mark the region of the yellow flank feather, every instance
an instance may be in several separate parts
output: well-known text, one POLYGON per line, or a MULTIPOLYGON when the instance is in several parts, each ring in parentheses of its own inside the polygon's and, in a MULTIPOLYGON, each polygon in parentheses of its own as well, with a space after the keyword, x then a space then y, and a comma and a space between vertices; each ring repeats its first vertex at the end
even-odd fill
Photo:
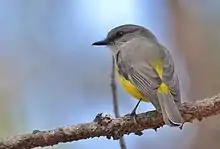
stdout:
MULTIPOLYGON (((119 74, 117 70, 116 69, 116 73, 118 77, 119 81, 126 92, 128 93, 135 98, 139 100, 140 99, 142 99, 144 101, 148 102, 148 101, 143 95, 132 83, 127 80, 122 76, 119 74)), ((163 71, 162 68, 162 62, 163 61, 159 60, 152 63, 153 66, 156 70, 160 77, 161 79, 163 71)), ((169 88, 167 85, 162 82, 162 83, 158 89, 158 91, 159 93, 168 94, 170 93, 169 88)))
MULTIPOLYGON (((161 60, 158 60, 153 63, 152 64, 153 66, 156 70, 160 78, 162 78, 163 71, 162 62, 161 60)), ((160 93, 167 94, 171 93, 170 92, 169 88, 163 81, 158 89, 159 94, 160 93)))

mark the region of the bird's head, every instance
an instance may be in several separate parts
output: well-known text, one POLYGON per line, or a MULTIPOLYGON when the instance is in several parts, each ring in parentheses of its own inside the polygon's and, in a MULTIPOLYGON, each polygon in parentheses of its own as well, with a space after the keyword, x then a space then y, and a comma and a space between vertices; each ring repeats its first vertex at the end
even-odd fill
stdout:
POLYGON ((103 40, 95 42, 91 45, 100 46, 107 46, 112 50, 117 49, 117 47, 126 43, 127 42, 131 41, 132 39, 142 37, 142 36, 153 40, 156 40, 156 37, 147 29, 141 26, 137 25, 129 24, 125 24, 127 25, 122 25, 114 28, 108 33, 106 38, 103 40))

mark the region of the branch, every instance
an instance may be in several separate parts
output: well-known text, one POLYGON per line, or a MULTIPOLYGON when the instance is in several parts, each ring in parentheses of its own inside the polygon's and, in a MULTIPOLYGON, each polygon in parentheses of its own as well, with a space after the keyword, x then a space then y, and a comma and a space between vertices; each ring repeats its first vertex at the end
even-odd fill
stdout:
MULTIPOLYGON (((111 82, 111 87, 113 98, 113 103, 115 116, 117 119, 120 115, 119 114, 118 102, 117 97, 117 90, 115 82, 115 61, 113 55, 112 57, 112 67, 111 82)), ((126 145, 125 142, 124 137, 121 137, 119 140, 119 142, 121 149, 126 149, 126 145)))
POLYGON ((111 82, 111 87, 113 98, 114 111, 116 118, 119 117, 118 103, 117 100, 117 90, 115 82, 115 66, 114 57, 112 57, 112 67, 111 82))
MULTIPOLYGON (((57 144, 62 142, 62 143, 97 137, 104 136, 108 138, 118 139, 125 134, 134 133, 141 136, 143 130, 148 129, 156 129, 164 125, 163 119, 161 114, 155 111, 150 111, 145 113, 141 113, 137 115, 137 126, 134 122, 132 117, 121 117, 113 119, 109 116, 102 117, 102 114, 98 114, 93 122, 80 124, 76 125, 61 127, 56 129, 45 131, 33 131, 32 133, 26 134, 17 135, 13 137, 5 139, 0 142, 0 149, 28 149, 36 147, 41 147, 53 145, 57 144)), ((211 98, 205 99, 201 101, 198 101, 194 103, 183 103, 183 104, 180 110, 183 117, 186 122, 190 122, 194 119, 202 120, 202 119, 210 116, 215 115, 220 113, 220 94, 211 98)))

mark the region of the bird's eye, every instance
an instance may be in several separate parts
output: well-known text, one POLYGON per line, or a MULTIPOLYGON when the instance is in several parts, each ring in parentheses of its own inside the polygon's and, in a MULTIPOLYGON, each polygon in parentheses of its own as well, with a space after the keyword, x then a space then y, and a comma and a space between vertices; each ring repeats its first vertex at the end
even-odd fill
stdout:
POLYGON ((117 36, 120 37, 125 33, 123 31, 119 31, 118 33, 117 31, 117 36))

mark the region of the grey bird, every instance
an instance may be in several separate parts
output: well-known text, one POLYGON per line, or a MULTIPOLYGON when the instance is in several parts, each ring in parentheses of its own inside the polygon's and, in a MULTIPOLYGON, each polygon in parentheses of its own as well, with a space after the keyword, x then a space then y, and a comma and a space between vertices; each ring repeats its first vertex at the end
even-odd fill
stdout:
POLYGON ((179 80, 174 68, 174 63, 172 58, 168 50, 160 43, 152 32, 142 26, 130 24, 125 24, 112 29, 104 40, 99 41, 92 44, 98 46, 106 46, 110 49, 113 56, 114 57, 119 80, 125 90, 139 101, 130 115, 136 115, 136 110, 141 100, 142 101, 150 101, 156 109, 157 111, 162 113, 163 119, 166 125, 173 126, 182 126, 183 120, 179 111, 179 108, 181 104, 181 100, 179 84, 179 80))

